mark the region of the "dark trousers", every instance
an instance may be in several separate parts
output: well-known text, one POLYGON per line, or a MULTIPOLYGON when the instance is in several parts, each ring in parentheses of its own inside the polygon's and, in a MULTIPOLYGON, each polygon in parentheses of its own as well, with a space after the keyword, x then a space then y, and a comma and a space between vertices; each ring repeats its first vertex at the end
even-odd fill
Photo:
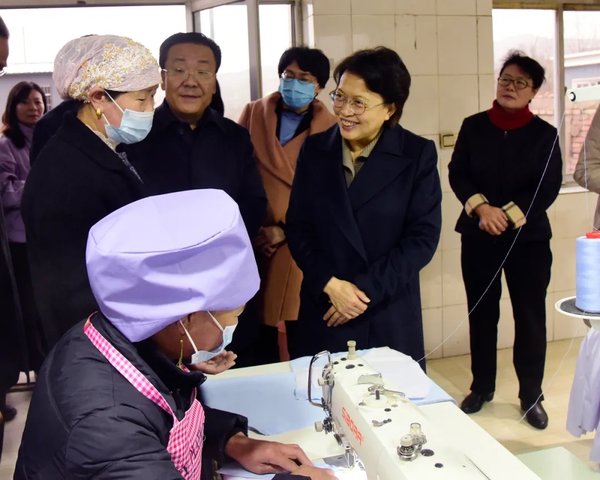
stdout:
POLYGON ((9 243, 22 316, 22 324, 19 329, 19 334, 22 340, 22 348, 23 356, 21 370, 26 371, 33 370, 37 372, 40 368, 46 353, 46 349, 40 317, 36 307, 33 290, 32 280, 29 266, 27 248, 26 243, 9 243))
MULTIPOLYGON (((546 326, 545 305, 546 291, 550 280, 552 257, 548 240, 514 245, 503 266, 512 306, 515 325, 515 336, 513 354, 513 362, 519 382, 519 398, 528 404, 534 401, 543 393, 541 387, 544 372, 546 345, 546 326)), ((497 328, 500 311, 499 305, 502 287, 500 273, 490 282, 498 270, 508 251, 510 244, 502 243, 492 239, 484 241, 462 236, 461 263, 469 310, 471 365, 473 379, 471 390, 482 394, 495 391, 497 336, 497 328)))

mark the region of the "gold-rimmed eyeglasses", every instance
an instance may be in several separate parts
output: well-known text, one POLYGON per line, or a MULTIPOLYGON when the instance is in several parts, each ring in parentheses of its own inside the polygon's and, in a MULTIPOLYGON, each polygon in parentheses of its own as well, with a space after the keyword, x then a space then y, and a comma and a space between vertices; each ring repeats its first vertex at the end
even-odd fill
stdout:
POLYGON ((178 67, 168 69, 162 69, 168 76, 176 80, 185 80, 192 76, 192 78, 200 82, 207 82, 215 77, 215 73, 207 70, 190 70, 178 67))
POLYGON ((522 90, 530 86, 530 83, 525 80, 526 79, 518 78, 514 79, 510 77, 504 76, 500 76, 497 80, 498 84, 503 87, 507 87, 511 84, 513 84, 516 90, 522 90))
POLYGON ((333 107, 337 109, 341 109, 347 104, 352 113, 356 115, 362 115, 366 111, 373 108, 386 104, 386 101, 375 105, 369 106, 366 103, 359 99, 354 99, 350 98, 335 90, 329 93, 329 96, 333 103, 333 107))
POLYGON ((302 82, 312 83, 316 83, 316 77, 309 73, 299 73, 293 72, 289 70, 285 70, 281 73, 280 77, 285 80, 289 80, 294 79, 298 80, 302 82))

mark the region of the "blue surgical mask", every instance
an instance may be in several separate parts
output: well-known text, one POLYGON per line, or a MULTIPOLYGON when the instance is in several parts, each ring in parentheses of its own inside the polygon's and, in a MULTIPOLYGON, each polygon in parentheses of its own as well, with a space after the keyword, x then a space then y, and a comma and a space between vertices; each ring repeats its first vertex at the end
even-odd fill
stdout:
POLYGON ((145 139, 151 129, 152 125, 154 112, 139 112, 128 109, 123 110, 107 92, 106 94, 119 109, 123 114, 119 127, 112 127, 104 115, 106 133, 108 138, 117 144, 130 144, 137 143, 145 139))
POLYGON ((315 97, 315 85, 310 82, 303 81, 296 79, 282 79, 280 81, 279 91, 285 104, 292 109, 300 109, 305 107, 311 103, 315 97))
POLYGON ((182 322, 180 320, 180 323, 193 348, 195 353, 191 357, 190 364, 197 364, 208 361, 221 353, 225 350, 226 346, 230 344, 237 324, 223 328, 210 311, 206 311, 222 332, 223 340, 221 344, 215 349, 211 351, 198 350, 191 336, 182 322))

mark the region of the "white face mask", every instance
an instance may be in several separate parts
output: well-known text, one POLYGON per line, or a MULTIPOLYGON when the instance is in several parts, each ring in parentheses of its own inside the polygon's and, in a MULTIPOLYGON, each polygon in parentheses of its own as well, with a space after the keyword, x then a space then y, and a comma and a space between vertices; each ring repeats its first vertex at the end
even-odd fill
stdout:
POLYGON ((191 336, 181 320, 179 321, 195 352, 191 358, 190 364, 196 364, 208 361, 209 360, 223 352, 226 346, 230 344, 237 324, 223 328, 210 311, 206 311, 222 332, 223 340, 220 346, 213 350, 212 351, 198 350, 191 336))
POLYGON ((106 91, 106 94, 123 114, 119 127, 114 127, 108 122, 107 117, 103 115, 106 124, 105 129, 107 137, 117 144, 130 144, 137 143, 145 139, 152 127, 154 112, 140 112, 128 109, 123 110, 111 96, 106 91))

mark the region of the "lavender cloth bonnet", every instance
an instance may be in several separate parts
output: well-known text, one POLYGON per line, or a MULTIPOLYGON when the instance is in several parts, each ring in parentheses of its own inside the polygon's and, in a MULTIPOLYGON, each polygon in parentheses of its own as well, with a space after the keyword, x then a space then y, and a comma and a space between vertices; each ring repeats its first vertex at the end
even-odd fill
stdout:
POLYGON ((87 243, 86 260, 90 284, 101 311, 117 329, 133 342, 145 339, 191 312, 230 310, 244 305, 259 289, 259 276, 251 244, 237 205, 224 191, 212 189, 203 189, 178 192, 144 198, 116 210, 95 224, 90 230, 87 243))
POLYGON ((141 90, 152 87, 160 83, 160 71, 158 63, 152 54, 146 47, 130 38, 112 35, 89 35, 74 39, 66 43, 59 51, 54 60, 53 80, 57 91, 63 99, 71 98, 84 101, 88 100, 89 89, 98 86, 103 89, 121 92, 129 92, 141 90))

